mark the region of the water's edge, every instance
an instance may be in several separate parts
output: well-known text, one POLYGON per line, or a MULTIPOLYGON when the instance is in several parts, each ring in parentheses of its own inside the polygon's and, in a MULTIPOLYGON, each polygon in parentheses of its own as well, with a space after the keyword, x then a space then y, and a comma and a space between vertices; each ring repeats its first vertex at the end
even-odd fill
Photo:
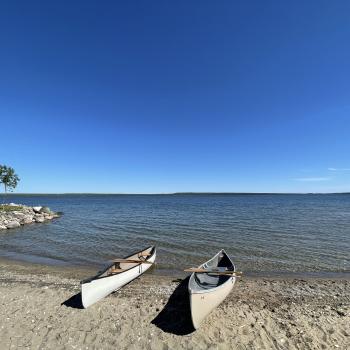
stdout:
MULTIPOLYGON (((68 265, 70 264, 60 265, 50 264, 50 265, 34 262, 30 262, 23 260, 12 259, 0 257, 0 264, 2 269, 7 270, 14 270, 37 275, 46 274, 55 274, 73 278, 82 279, 93 275, 104 267, 104 265, 99 266, 75 265, 68 265)), ((281 271, 262 271, 258 273, 251 271, 242 271, 243 275, 242 278, 255 279, 279 279, 283 280, 298 279, 314 279, 337 280, 350 280, 350 272, 339 273, 329 272, 303 272, 293 273, 281 271)), ((159 268, 159 264, 147 271, 146 274, 162 277, 169 277, 174 279, 178 278, 182 279, 189 275, 181 270, 168 270, 159 268)))

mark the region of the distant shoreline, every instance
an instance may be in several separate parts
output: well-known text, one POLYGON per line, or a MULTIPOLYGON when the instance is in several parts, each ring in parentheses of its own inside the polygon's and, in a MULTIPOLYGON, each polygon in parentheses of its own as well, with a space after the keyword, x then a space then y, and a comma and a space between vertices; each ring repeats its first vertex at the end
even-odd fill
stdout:
POLYGON ((226 192, 185 192, 163 193, 98 193, 88 192, 84 193, 74 192, 68 192, 66 193, 7 193, 5 197, 18 196, 31 196, 50 195, 54 195, 58 196, 63 195, 87 195, 85 196, 93 195, 116 196, 133 196, 131 195, 140 196, 159 196, 182 195, 350 195, 350 192, 329 192, 325 193, 319 192, 302 192, 298 193, 284 192, 226 192))

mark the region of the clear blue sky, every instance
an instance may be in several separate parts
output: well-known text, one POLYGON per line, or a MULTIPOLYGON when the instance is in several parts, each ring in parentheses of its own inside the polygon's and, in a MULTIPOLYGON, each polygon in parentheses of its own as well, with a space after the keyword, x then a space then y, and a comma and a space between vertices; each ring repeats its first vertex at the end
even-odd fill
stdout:
POLYGON ((0 6, 0 163, 14 166, 22 180, 16 192, 126 192, 223 191, 268 192, 350 191, 350 1, 157 1, 22 1, 2 2, 0 6))

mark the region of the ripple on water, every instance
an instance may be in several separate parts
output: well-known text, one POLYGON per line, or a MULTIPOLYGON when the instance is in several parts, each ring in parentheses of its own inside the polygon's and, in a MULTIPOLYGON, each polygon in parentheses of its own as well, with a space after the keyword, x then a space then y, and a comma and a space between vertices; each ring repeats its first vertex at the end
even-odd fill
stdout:
POLYGON ((240 269, 255 272, 265 271, 312 272, 350 272, 350 195, 175 195, 154 196, 130 195, 63 195, 15 196, 11 201, 31 205, 46 205, 57 211, 65 212, 63 217, 49 224, 39 224, 6 231, 0 234, 0 255, 18 259, 49 263, 102 265, 108 259, 118 256, 124 256, 146 245, 155 244, 158 249, 158 268, 169 270, 179 270, 186 266, 197 265, 206 260, 223 247, 234 259, 240 269))

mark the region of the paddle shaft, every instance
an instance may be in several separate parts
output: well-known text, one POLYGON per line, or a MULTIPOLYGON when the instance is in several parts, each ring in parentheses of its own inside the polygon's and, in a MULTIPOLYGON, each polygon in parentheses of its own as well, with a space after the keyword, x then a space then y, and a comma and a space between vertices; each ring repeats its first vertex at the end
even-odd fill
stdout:
POLYGON ((204 273, 222 275, 228 275, 236 277, 241 277, 242 273, 228 270, 226 271, 221 271, 198 268, 192 268, 184 270, 185 272, 200 273, 204 273))
POLYGON ((113 262, 124 263, 138 263, 153 264, 152 262, 145 260, 146 261, 134 259, 114 259, 113 262))

